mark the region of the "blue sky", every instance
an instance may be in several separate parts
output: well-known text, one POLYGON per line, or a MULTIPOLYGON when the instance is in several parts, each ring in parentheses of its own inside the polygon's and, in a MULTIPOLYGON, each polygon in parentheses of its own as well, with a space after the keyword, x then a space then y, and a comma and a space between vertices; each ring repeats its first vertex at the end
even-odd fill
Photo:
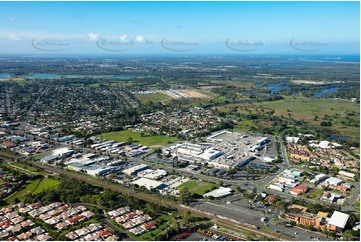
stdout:
POLYGON ((0 2, 0 53, 105 53, 165 53, 169 52, 178 53, 269 53, 359 53, 359 38, 360 34, 359 17, 359 2, 49 2, 0 2))

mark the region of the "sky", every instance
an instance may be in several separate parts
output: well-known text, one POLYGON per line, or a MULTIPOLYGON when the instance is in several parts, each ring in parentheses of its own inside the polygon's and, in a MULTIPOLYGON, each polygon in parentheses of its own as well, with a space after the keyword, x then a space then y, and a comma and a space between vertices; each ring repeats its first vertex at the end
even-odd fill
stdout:
POLYGON ((0 54, 35 53, 107 53, 123 55, 127 54, 164 53, 183 54, 181 53, 208 54, 218 53, 227 54, 261 54, 268 53, 291 54, 329 53, 342 54, 359 54, 360 18, 360 9, 359 2, 0 2, 0 54))

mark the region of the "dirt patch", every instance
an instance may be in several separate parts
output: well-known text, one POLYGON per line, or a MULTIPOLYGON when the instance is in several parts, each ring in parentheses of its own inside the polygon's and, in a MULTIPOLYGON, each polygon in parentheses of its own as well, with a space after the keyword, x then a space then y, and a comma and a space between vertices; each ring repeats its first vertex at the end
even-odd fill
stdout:
POLYGON ((194 90, 181 90, 177 91, 179 92, 186 95, 187 96, 189 97, 187 98, 194 98, 207 99, 211 98, 207 95, 206 95, 194 90))

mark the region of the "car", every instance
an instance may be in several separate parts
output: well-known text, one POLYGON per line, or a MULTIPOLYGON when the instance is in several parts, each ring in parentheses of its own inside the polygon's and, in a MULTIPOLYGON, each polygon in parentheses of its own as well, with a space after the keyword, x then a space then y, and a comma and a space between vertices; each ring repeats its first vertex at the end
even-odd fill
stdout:
POLYGON ((299 233, 297 231, 293 234, 297 235, 299 233))

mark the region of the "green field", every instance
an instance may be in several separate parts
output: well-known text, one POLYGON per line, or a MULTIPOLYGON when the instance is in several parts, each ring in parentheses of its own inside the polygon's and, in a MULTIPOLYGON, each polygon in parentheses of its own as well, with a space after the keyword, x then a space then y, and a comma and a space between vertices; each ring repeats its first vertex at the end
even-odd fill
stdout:
POLYGON ((138 236, 133 235, 132 237, 137 240, 142 241, 150 241, 154 240, 154 236, 162 232, 171 226, 172 216, 168 215, 163 215, 156 219, 159 221, 160 220, 165 220, 164 222, 159 225, 160 224, 156 224, 157 228, 153 230, 138 236))
POLYGON ((133 95, 143 104, 146 104, 150 102, 162 102, 160 101, 168 102, 172 99, 171 98, 165 94, 161 93, 156 93, 154 94, 137 94, 133 95))
POLYGON ((36 194, 41 192, 45 190, 46 190, 59 186, 61 182, 52 178, 49 178, 42 180, 38 187, 32 192, 32 194, 36 194))
POLYGON ((131 137, 134 143, 138 143, 145 146, 153 146, 157 145, 164 146, 168 144, 168 143, 172 143, 177 141, 177 138, 173 137, 163 136, 156 135, 158 136, 153 136, 149 134, 146 133, 142 138, 140 133, 128 130, 124 130, 124 131, 105 133, 104 133, 98 136, 100 137, 109 140, 114 140, 118 142, 127 142, 129 138, 130 137, 131 137))
POLYGON ((202 195, 203 195, 211 190, 215 187, 218 187, 218 185, 212 183, 201 181, 199 181, 191 180, 184 183, 177 188, 186 187, 191 191, 189 192, 196 193, 202 195))
POLYGON ((8 204, 13 204, 15 199, 18 198, 20 199, 21 198, 25 196, 35 190, 40 181, 40 179, 35 179, 37 180, 33 180, 28 184, 26 184, 26 185, 21 188, 23 189, 18 190, 14 195, 6 199, 6 202, 10 203, 8 204))
POLYGON ((354 207, 358 210, 360 210, 360 200, 358 200, 354 205, 354 207))
POLYGON ((36 194, 48 189, 53 188, 59 185, 61 183, 60 182, 56 180, 51 178, 46 178, 48 179, 42 179, 31 180, 31 182, 30 183, 25 185, 12 196, 5 200, 10 204, 13 204, 15 199, 18 198, 21 200, 21 198, 26 196, 28 194, 36 194))
POLYGON ((311 199, 317 199, 321 197, 323 193, 323 190, 315 188, 313 189, 308 193, 310 194, 308 194, 311 199))
POLYGON ((261 107, 273 109, 276 115, 282 115, 286 117, 289 115, 296 119, 306 121, 313 125, 318 126, 324 119, 325 115, 330 117, 332 120, 332 126, 330 127, 336 133, 348 136, 355 140, 359 140, 359 136, 360 128, 353 125, 345 125, 340 123, 348 118, 353 119, 359 124, 360 120, 360 105, 351 102, 347 100, 321 99, 297 97, 285 97, 285 99, 271 102, 266 102, 260 103, 261 107), (314 120, 316 116, 318 116, 318 120, 314 120))

